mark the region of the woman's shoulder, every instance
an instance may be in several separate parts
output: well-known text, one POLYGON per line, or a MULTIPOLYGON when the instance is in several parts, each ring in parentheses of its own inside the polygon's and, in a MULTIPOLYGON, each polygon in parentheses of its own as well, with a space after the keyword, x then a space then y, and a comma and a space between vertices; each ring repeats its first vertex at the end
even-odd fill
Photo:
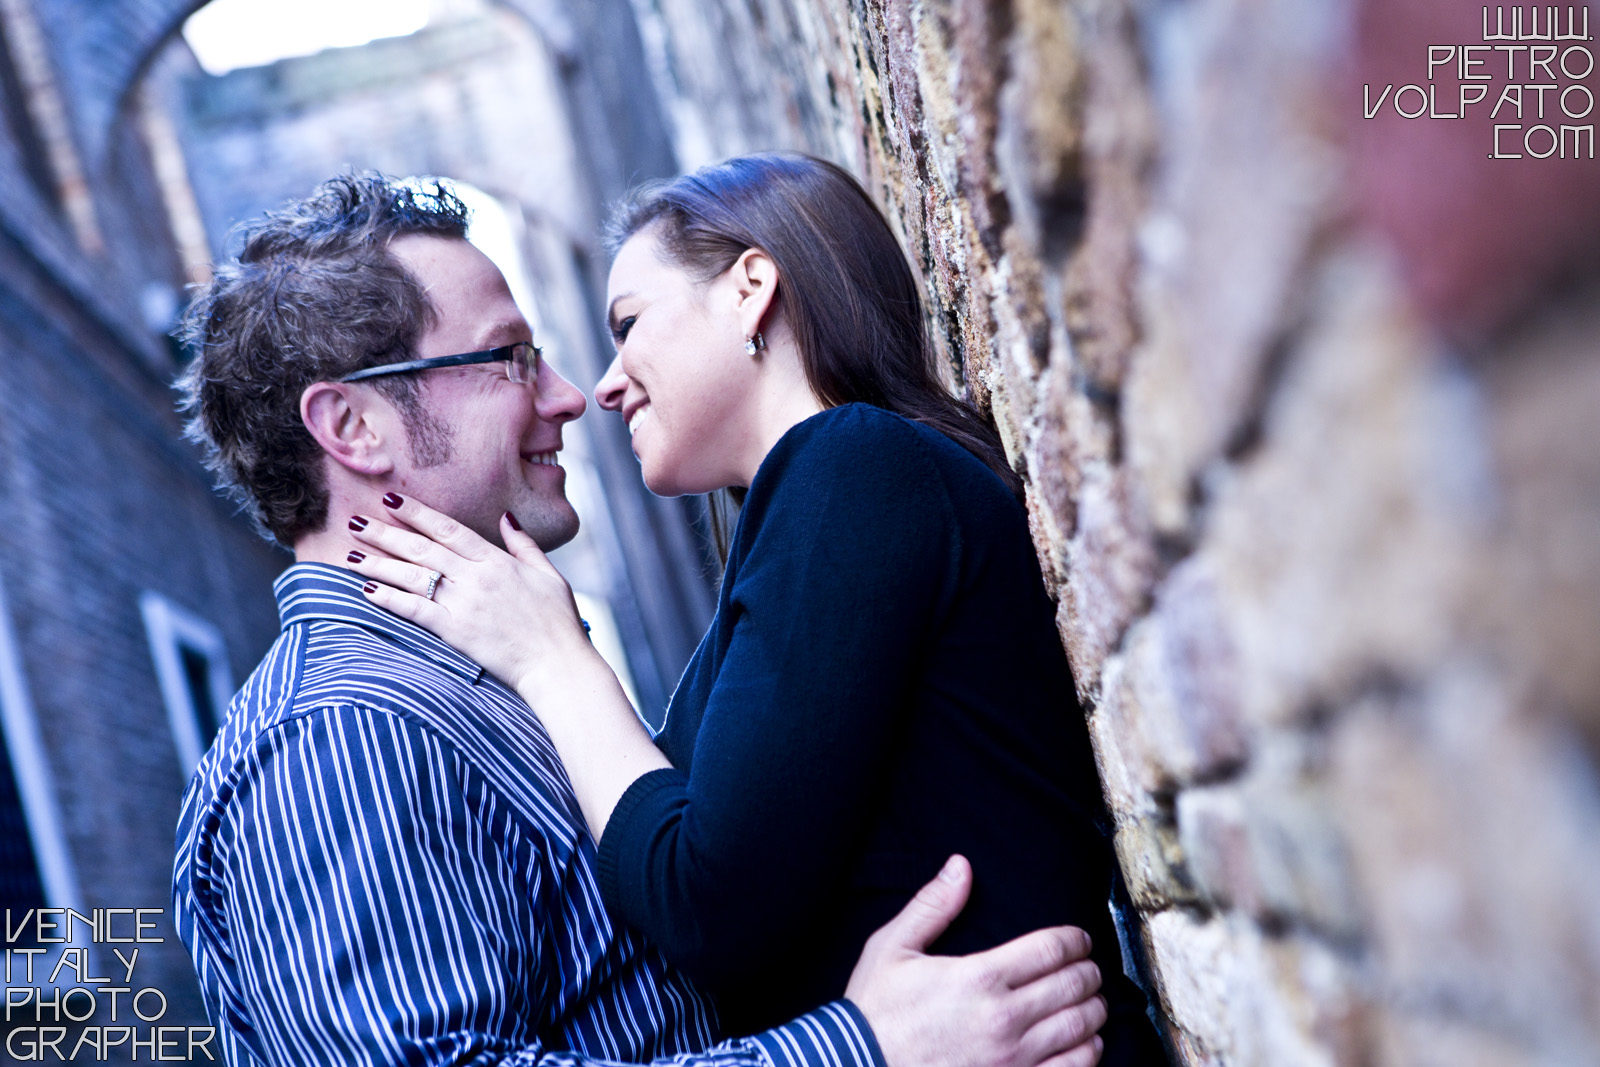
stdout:
POLYGON ((898 514, 901 521, 950 521, 960 515, 985 513, 1017 504, 1009 489, 985 463, 941 431, 882 408, 861 402, 826 409, 791 428, 769 453, 750 489, 745 508, 763 514, 768 505, 783 507, 782 500, 797 500, 812 509, 825 499, 861 512, 887 510, 898 514))
POLYGON ((855 403, 829 408, 791 427, 768 453, 751 484, 743 509, 742 527, 770 521, 773 514, 793 513, 809 525, 828 511, 841 511, 863 520, 868 514, 918 512, 946 506, 942 478, 930 452, 946 440, 944 435, 891 412, 865 404, 855 403))
POLYGON ((866 441, 909 448, 913 441, 924 434, 937 432, 889 410, 866 403, 854 402, 827 408, 795 425, 784 438, 794 437, 796 446, 809 448, 846 447, 866 441))
POLYGON ((828 408, 791 428, 776 445, 768 458, 778 458, 783 465, 841 465, 854 470, 878 469, 911 473, 906 467, 962 465, 969 461, 981 467, 983 463, 940 431, 889 410, 866 403, 851 403, 828 408))

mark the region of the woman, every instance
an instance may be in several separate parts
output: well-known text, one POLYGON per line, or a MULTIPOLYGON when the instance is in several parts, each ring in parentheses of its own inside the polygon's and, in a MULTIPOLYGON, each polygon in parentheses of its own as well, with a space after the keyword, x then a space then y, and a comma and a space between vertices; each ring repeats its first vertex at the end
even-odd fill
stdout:
MULTIPOLYGON (((399 585, 370 593, 377 602, 431 627, 512 684, 539 713, 562 756, 597 841, 606 904, 714 992, 731 1027, 760 1027, 841 993, 862 944, 952 852, 966 855, 976 871, 973 899, 937 948, 958 953, 993 946, 1036 927, 1071 922, 1092 934, 1109 1006, 1103 1063, 1163 1063, 1140 993, 1124 976, 1107 904, 1113 865, 1094 762, 1016 489, 996 434, 940 385, 915 280, 882 215, 845 171, 807 156, 771 155, 731 160, 642 193, 619 214, 607 312, 618 354, 595 395, 627 421, 646 484, 658 494, 746 490, 727 555, 717 614, 674 694, 664 729, 653 745, 607 669, 585 648, 565 585, 510 520, 501 530, 520 563, 466 534, 420 549, 374 523, 360 539, 447 575, 448 611, 423 599, 419 570, 369 556, 356 570, 399 585)), ((410 501, 398 515, 424 532, 448 530, 410 501)))

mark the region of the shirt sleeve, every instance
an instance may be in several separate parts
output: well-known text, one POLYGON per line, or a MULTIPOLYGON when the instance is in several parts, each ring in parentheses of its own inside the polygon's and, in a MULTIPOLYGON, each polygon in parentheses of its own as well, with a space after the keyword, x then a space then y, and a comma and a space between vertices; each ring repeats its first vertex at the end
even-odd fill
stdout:
MULTIPOLYGON (((857 1007, 845 999, 816 1009, 784 1025, 747 1038, 731 1040, 703 1053, 689 1053, 670 1059, 657 1059, 653 1064, 687 1067, 887 1067, 872 1031, 857 1007)), ((588 1059, 569 1052, 543 1056, 530 1052, 529 1059, 518 1058, 507 1062, 536 1064, 540 1067, 624 1067, 611 1061, 588 1059)))
POLYGON ((725 654, 710 687, 688 771, 663 770, 644 776, 625 793, 608 821, 600 849, 601 883, 613 911, 657 941, 670 959, 715 990, 736 990, 748 983, 752 959, 774 968, 814 950, 843 862, 860 842, 875 791, 883 786, 894 740, 934 626, 955 585, 960 547, 949 497, 934 461, 913 428, 880 413, 839 418, 757 477, 742 522, 760 524, 743 551, 721 610, 734 618, 725 654))
MULTIPOLYGON (((375 1064, 398 1065, 491 1064, 567 1067, 621 1062, 547 1047, 528 1021, 559 1014, 527 1009, 527 997, 556 997, 547 983, 525 988, 541 945, 538 865, 505 843, 528 836, 497 825, 510 808, 445 741, 403 717, 360 707, 329 708, 292 720, 256 751, 229 802, 229 814, 212 847, 211 879, 228 932, 222 948, 233 957, 236 988, 230 992, 246 1017, 229 1022, 255 1055, 273 1065, 375 1064)), ((881 1054, 858 1010, 842 1001, 763 1034, 655 1062, 701 1067, 819 1067, 838 1064, 881 1065, 881 1054)), ((539 973, 558 971, 553 961, 539 973)))

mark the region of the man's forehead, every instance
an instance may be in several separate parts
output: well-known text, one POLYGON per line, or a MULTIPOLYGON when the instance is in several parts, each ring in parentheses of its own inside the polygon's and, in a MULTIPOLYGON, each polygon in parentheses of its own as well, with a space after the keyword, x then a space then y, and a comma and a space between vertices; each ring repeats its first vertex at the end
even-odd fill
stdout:
POLYGON ((447 270, 452 262, 461 263, 483 255, 464 238, 418 233, 397 235, 388 242, 387 251, 422 281, 429 280, 423 276, 437 274, 447 270))
POLYGON ((392 239, 388 250, 421 286, 431 308, 434 328, 453 331, 466 328, 487 347, 530 338, 529 326, 498 267, 483 252, 464 239, 424 234, 407 234, 392 239))

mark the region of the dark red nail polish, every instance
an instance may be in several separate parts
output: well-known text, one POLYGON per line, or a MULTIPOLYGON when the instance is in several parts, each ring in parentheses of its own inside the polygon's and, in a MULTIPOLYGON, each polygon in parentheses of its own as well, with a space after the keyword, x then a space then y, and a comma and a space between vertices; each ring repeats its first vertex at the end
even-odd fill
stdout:
POLYGON ((404 503, 403 498, 394 492, 387 492, 382 499, 383 504, 392 509, 397 509, 404 503))
POLYGON ((512 512, 508 511, 503 516, 512 529, 520 532, 523 529, 515 516, 512 512))
POLYGON ((354 564, 359 563, 366 558, 365 553, 353 550, 347 554, 347 562, 354 564))
POLYGON ((363 585, 363 591, 368 594, 374 593, 377 591, 378 587, 377 583, 369 581, 363 585))
POLYGON ((349 521, 349 527, 354 531, 361 531, 365 529, 368 524, 369 520, 362 516, 358 515, 352 517, 349 521))

